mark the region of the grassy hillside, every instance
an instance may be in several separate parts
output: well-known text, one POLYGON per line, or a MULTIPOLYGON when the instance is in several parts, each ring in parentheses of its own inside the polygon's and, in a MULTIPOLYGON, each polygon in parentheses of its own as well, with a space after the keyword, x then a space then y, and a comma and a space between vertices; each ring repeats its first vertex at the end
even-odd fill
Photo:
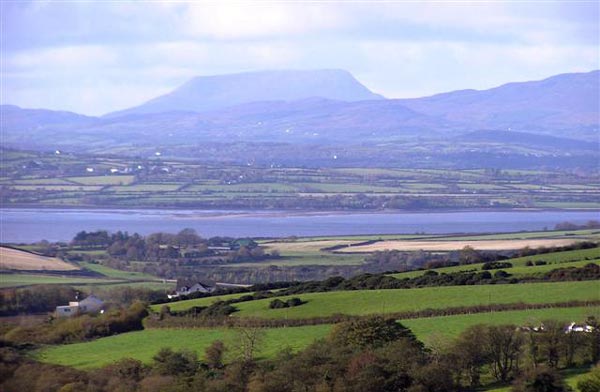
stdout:
MULTIPOLYGON (((215 340, 223 340, 229 349, 228 356, 235 356, 236 338, 236 330, 228 329, 153 329, 128 333, 100 339, 90 342, 50 347, 38 353, 38 358, 46 362, 81 368, 98 367, 128 356, 146 362, 150 362, 153 356, 163 347, 170 347, 174 349, 189 349, 197 351, 199 355, 203 355, 205 349, 215 340)), ((271 329, 265 330, 259 355, 261 357, 270 357, 287 347, 297 350, 306 346, 316 339, 326 336, 331 329, 331 325, 317 325, 319 326, 296 327, 271 329)))
MULTIPOLYGON (((50 347, 37 352, 37 357, 46 362, 81 368, 90 368, 99 367, 125 357, 129 357, 148 362, 163 346, 178 349, 186 348, 197 351, 201 357, 206 349, 214 340, 223 340, 229 349, 228 354, 229 358, 235 356, 236 336, 235 330, 219 328, 209 329, 153 329, 123 334, 100 339, 90 342, 50 347)), ((419 339, 429 342, 439 336, 454 337, 469 326, 484 323, 496 324, 537 322, 541 320, 551 318, 566 321, 585 319, 589 315, 600 316, 600 307, 578 308, 544 309, 525 311, 514 311, 458 316, 428 318, 402 321, 406 326, 412 329, 419 339)), ((262 358, 271 357, 287 346, 297 351, 316 340, 327 336, 331 330, 331 325, 311 326, 265 329, 259 353, 262 358)))
POLYGON ((27 286, 41 284, 54 284, 77 285, 104 284, 117 283, 121 281, 111 279, 76 277, 69 277, 52 275, 34 274, 0 274, 0 288, 15 287, 27 286))
POLYGON ((185 300, 164 304, 152 305, 151 309, 155 311, 159 311, 162 306, 165 305, 169 306, 172 311, 178 311, 190 309, 191 307, 198 306, 208 306, 218 301, 224 301, 237 298, 252 293, 238 293, 234 294, 231 294, 215 296, 185 300))
POLYGON ((457 336, 469 326, 480 324, 490 324, 494 325, 509 324, 525 325, 530 324, 537 325, 544 320, 553 319, 567 322, 584 320, 589 316, 600 317, 600 306, 588 307, 558 308, 518 311, 492 312, 475 314, 448 316, 405 320, 401 321, 414 332, 420 339, 426 343, 431 343, 437 339, 442 338, 453 338, 457 336))
MULTIPOLYGON (((533 274, 544 273, 557 268, 570 267, 581 267, 591 262, 596 263, 600 263, 600 248, 587 249, 550 253, 510 259, 504 261, 512 263, 513 267, 505 270, 510 273, 517 276, 521 276, 533 274), (542 261, 548 263, 545 265, 525 266, 530 261, 534 263, 542 261)), ((483 264, 482 263, 434 269, 439 273, 447 273, 476 270, 481 271, 483 264)), ((411 278, 423 275, 426 271, 420 270, 418 271, 411 271, 390 275, 396 278, 411 278)))
POLYGON ((336 314, 361 315, 390 312, 415 311, 429 308, 438 309, 462 306, 471 306, 484 304, 531 303, 549 303, 573 300, 600 300, 600 292, 597 281, 536 283, 528 284, 437 287, 410 289, 360 291, 341 291, 322 293, 313 293, 280 298, 284 300, 293 297, 299 297, 308 303, 297 307, 281 309, 269 309, 269 299, 246 302, 235 304, 241 311, 233 314, 236 317, 285 318, 306 318, 326 316, 336 314))
POLYGON ((170 289, 175 289, 175 282, 169 282, 163 283, 161 279, 152 275, 135 272, 123 271, 115 269, 99 264, 82 262, 78 264, 85 269, 101 274, 103 276, 85 277, 79 276, 35 274, 21 273, 9 273, 0 274, 0 288, 28 286, 42 284, 59 284, 70 285, 80 287, 95 285, 105 287, 117 287, 121 286, 142 287, 159 290, 170 289))

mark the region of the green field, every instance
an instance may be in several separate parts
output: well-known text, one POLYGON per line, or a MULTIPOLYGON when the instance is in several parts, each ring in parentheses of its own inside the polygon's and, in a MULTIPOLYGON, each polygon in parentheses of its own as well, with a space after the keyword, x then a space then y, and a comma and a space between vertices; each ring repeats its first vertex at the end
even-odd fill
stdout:
POLYGON ((0 287, 4 288, 9 287, 16 287, 41 284, 55 284, 78 285, 103 284, 120 282, 116 280, 97 278, 72 277, 64 276, 47 275, 37 274, 0 274, 0 287))
POLYGON ((90 263, 86 262, 80 262, 79 265, 84 268, 101 274, 107 277, 111 278, 131 280, 160 280, 158 277, 151 275, 138 272, 125 271, 119 270, 105 266, 101 264, 90 263))
POLYGON ((135 177, 131 175, 103 175, 99 176, 92 176, 72 177, 64 178, 67 180, 76 183, 84 185, 125 185, 130 184, 134 181, 135 177))
POLYGON ((231 294, 216 296, 184 300, 163 304, 151 305, 151 309, 154 311, 159 311, 162 306, 165 305, 169 306, 172 311, 180 311, 189 309, 195 306, 208 306, 218 301, 224 301, 241 297, 242 296, 251 294, 253 293, 237 293, 235 294, 231 294))
POLYGON ((271 319, 278 318, 306 318, 326 316, 337 314, 360 315, 379 313, 413 311, 463 306, 472 306, 485 304, 532 303, 553 303, 574 300, 600 300, 600 291, 597 281, 575 282, 532 283, 528 284, 434 287, 413 289, 338 291, 323 293, 312 293, 280 297, 284 300, 297 296, 308 303, 294 308, 268 309, 270 299, 259 300, 240 303, 235 305, 241 311, 234 313, 234 317, 255 317, 271 319))
POLYGON ((457 336, 468 327, 479 324, 488 324, 493 325, 508 324, 525 325, 529 324, 538 326, 541 321, 551 319, 567 322, 573 321, 576 322, 584 321, 588 316, 600 317, 600 306, 594 306, 591 307, 555 308, 520 311, 491 312, 463 315, 447 316, 416 319, 402 320, 402 323, 408 327, 425 343, 431 343, 440 338, 453 338, 457 336))
MULTIPOLYGON (((215 340, 223 340, 229 349, 228 355, 230 359, 235 356, 236 334, 233 329, 151 329, 136 332, 132 332, 100 339, 90 342, 50 347, 38 352, 36 356, 42 361, 80 368, 91 368, 105 365, 125 357, 131 357, 148 363, 157 352, 163 347, 170 347, 174 349, 189 349, 197 351, 199 356, 203 355, 205 349, 215 340)), ((287 347, 297 350, 305 347, 316 339, 326 336, 331 329, 331 325, 319 325, 315 326, 266 329, 258 355, 263 358, 270 357, 287 347)))
MULTIPOLYGON (((514 267, 505 269, 508 272, 514 275, 519 276, 544 273, 558 268, 569 267, 581 267, 589 263, 600 264, 600 248, 587 249, 549 253, 503 260, 503 262, 510 262, 514 267), (549 264, 536 266, 525 266, 528 261, 536 262, 537 261, 544 261, 549 264)), ((483 262, 475 264, 464 265, 434 269, 439 273, 449 273, 467 271, 482 271, 483 262)), ((416 271, 411 271, 390 275, 400 279, 421 276, 426 272, 423 269, 416 271)))
POLYGON ((170 289, 176 288, 174 282, 163 283, 161 279, 152 275, 135 272, 123 271, 115 269, 99 264, 80 262, 81 267, 101 274, 105 277, 86 277, 62 275, 27 274, 23 273, 9 274, 0 274, 0 288, 13 287, 18 287, 41 284, 61 284, 74 286, 89 289, 89 286, 96 285, 100 287, 118 287, 123 286, 138 287, 142 287, 159 290, 170 289))
MULTIPOLYGON (((230 349, 228 355, 230 360, 235 354, 234 350, 236 339, 234 330, 219 328, 199 329, 152 329, 128 333, 100 339, 90 342, 48 347, 36 353, 36 357, 46 362, 81 368, 90 368, 99 367, 125 357, 130 357, 147 362, 163 347, 178 349, 188 348, 197 351, 201 357, 205 349, 215 340, 223 340, 230 349)), ((454 337, 469 326, 483 323, 496 324, 514 323, 521 324, 552 318, 567 322, 584 320, 588 315, 600 315, 600 307, 576 308, 543 309, 526 311, 514 311, 406 320, 401 322, 411 328, 418 338, 426 342, 443 337, 454 337)), ((263 358, 271 357, 284 348, 289 347, 295 350, 301 349, 316 340, 328 336, 332 325, 311 326, 265 329, 259 354, 263 358)))
MULTIPOLYGON (((248 208, 312 208, 324 210, 338 210, 345 204, 325 199, 336 196, 357 206, 364 205, 366 209, 386 208, 386 202, 376 202, 382 196, 411 200, 417 197, 424 208, 573 208, 599 208, 600 187, 596 173, 576 177, 564 172, 500 171, 492 174, 483 170, 419 169, 397 168, 285 168, 233 165, 209 165, 189 159, 152 159, 95 155, 64 155, 10 152, 12 159, 7 159, 0 163, 0 184, 17 192, 5 200, 5 205, 66 206, 162 207, 169 206, 222 207, 231 206, 231 199, 248 208), (369 199, 372 203, 356 203, 363 198, 369 199), (33 158, 37 167, 27 167, 33 158), (313 199, 309 206, 305 203, 308 197, 313 199)), ((114 154, 131 152, 128 148, 121 150, 116 148, 114 154)))

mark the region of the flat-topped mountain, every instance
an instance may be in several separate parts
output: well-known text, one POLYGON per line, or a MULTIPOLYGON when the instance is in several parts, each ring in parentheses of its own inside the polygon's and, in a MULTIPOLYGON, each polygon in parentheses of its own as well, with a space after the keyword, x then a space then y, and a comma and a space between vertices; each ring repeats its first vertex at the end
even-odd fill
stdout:
POLYGON ((342 70, 277 70, 210 76, 200 76, 192 79, 170 93, 155 98, 139 106, 107 114, 105 117, 114 117, 133 114, 143 114, 176 111, 182 111, 203 112, 220 109, 246 103, 262 101, 293 101, 316 97, 349 102, 368 100, 380 100, 384 97, 372 92, 353 77, 349 72, 342 70))

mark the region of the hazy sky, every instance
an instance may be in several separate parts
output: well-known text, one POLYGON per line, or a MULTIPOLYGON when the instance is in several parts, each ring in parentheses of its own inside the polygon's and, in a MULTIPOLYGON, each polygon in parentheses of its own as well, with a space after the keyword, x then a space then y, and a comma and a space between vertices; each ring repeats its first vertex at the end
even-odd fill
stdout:
POLYGON ((248 1, 179 2, 139 1, 1 1, 2 49, 2 102, 21 106, 68 110, 96 115, 138 104, 157 95, 167 92, 193 76, 267 69, 343 68, 350 71, 367 87, 388 97, 411 97, 464 88, 490 88, 506 82, 540 79, 557 73, 587 71, 600 68, 599 6, 597 1, 489 1, 483 2, 453 1, 312 1, 308 2, 248 1))

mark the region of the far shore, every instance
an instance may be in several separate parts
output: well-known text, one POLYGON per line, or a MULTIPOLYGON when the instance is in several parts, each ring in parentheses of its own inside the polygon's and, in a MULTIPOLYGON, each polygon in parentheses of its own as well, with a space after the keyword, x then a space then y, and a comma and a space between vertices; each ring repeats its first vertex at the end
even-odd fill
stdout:
POLYGON ((424 209, 415 209, 405 210, 401 209, 357 210, 323 210, 291 209, 287 210, 275 209, 262 209, 254 210, 246 209, 240 210, 218 209, 201 209, 138 207, 134 209, 119 207, 100 207, 94 206, 90 207, 70 206, 53 207, 41 206, 1 206, 0 214, 5 211, 25 211, 33 212, 38 211, 61 212, 109 213, 122 214, 155 214, 168 215, 175 219, 188 220, 195 220, 221 218, 248 218, 259 217, 263 218, 276 217, 291 217, 349 215, 407 214, 440 214, 486 212, 504 212, 508 213, 515 212, 596 212, 600 213, 600 208, 529 208, 496 208, 458 209, 454 208, 424 209))

